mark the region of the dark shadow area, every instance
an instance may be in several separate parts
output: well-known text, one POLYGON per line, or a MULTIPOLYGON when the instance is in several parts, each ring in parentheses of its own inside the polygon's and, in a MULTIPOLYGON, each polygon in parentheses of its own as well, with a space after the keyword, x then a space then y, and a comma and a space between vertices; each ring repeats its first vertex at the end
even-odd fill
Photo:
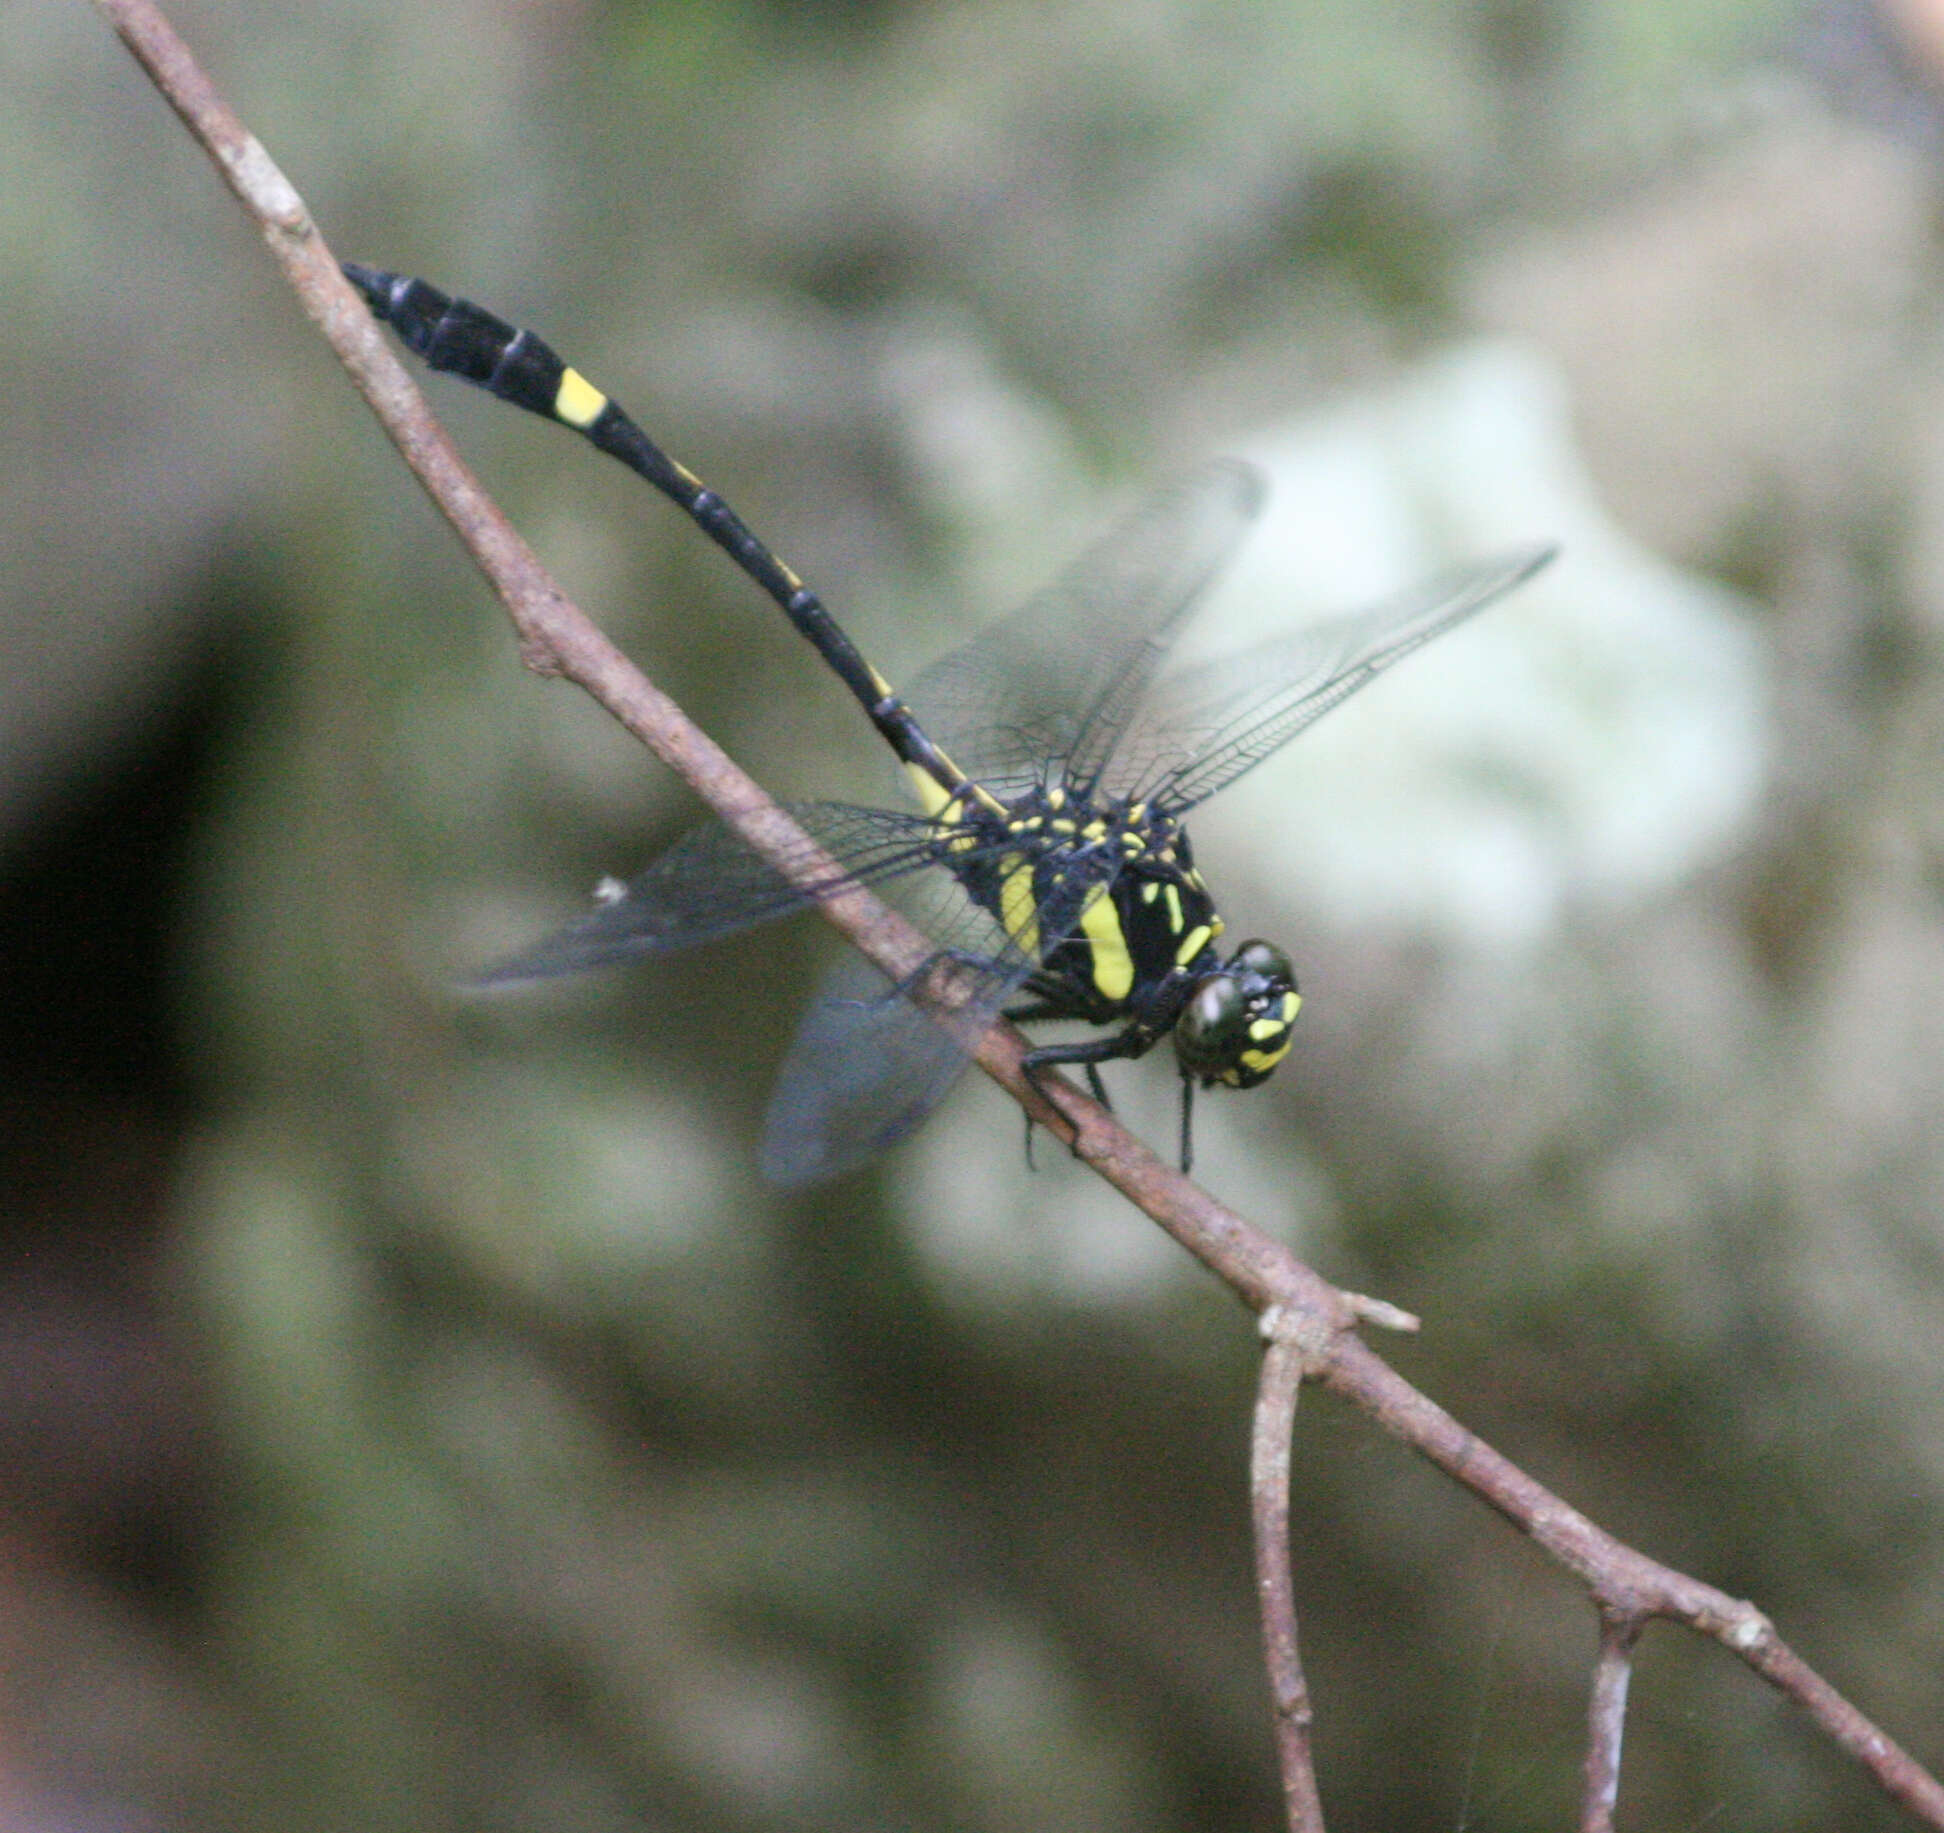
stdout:
POLYGON ((163 1315, 154 1280, 172 1166, 197 1104, 178 987, 182 906, 210 771, 233 700, 234 659, 211 644, 153 727, 133 742, 90 758, 0 854, 0 947, 9 993, 0 1004, 0 1524, 29 1553, 158 1608, 179 1607, 191 1585, 208 1450, 190 1371, 163 1315))

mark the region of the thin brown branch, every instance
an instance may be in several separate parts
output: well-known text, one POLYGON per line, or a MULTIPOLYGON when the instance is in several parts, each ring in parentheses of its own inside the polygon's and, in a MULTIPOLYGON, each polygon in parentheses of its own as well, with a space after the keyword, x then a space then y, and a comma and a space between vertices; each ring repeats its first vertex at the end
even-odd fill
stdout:
POLYGON ((1253 1420, 1251 1467, 1252 1516, 1258 1593, 1276 1742, 1290 1833, 1323 1833, 1324 1823, 1311 1746, 1312 1707, 1300 1660, 1291 1560, 1289 1511, 1293 1425, 1306 1362, 1300 1343, 1281 1334, 1281 1313, 1273 1307, 1262 1315, 1261 1328, 1266 1341, 1253 1420))
POLYGON ((1620 1542, 1539 1484, 1410 1385, 1354 1336, 1337 1337, 1319 1366, 1317 1378, 1485 1500, 1583 1582, 1597 1605, 1624 1615, 1672 1620, 1717 1641, 1793 1700, 1836 1744, 1871 1772, 1885 1792, 1929 1826, 1944 1829, 1944 1786, 1789 1649, 1757 1608, 1656 1562, 1620 1542))
POLYGON ((1613 1833, 1633 1651, 1643 1625, 1640 1618, 1612 1613, 1602 1613, 1600 1645, 1589 1706, 1589 1738, 1583 1773, 1581 1833, 1613 1833))
MULTIPOLYGON (((1357 1406, 1493 1506, 1584 1582, 1597 1605, 1626 1620, 1668 1617, 1721 1642, 1787 1696, 1921 1821, 1944 1830, 1944 1788, 1789 1649, 1755 1608, 1662 1566, 1616 1541, 1463 1428, 1376 1357, 1354 1333, 1360 1317, 1397 1327, 1414 1321, 1373 1301, 1351 1301, 1267 1236, 1176 1172, 1072 1087, 1049 1077, 1060 1111, 1053 1113, 1020 1073, 1023 1039, 1001 1024, 978 1042, 977 1061, 1085 1160, 1256 1310, 1276 1319, 1271 1355, 1278 1384, 1305 1372, 1357 1406)), ((231 113, 151 0, 93 0, 203 147, 260 230, 300 299, 406 458, 506 603, 529 667, 574 681, 694 787, 699 795, 787 877, 827 879, 829 866, 782 812, 562 594, 467 470, 329 253, 295 190, 231 113)), ((894 978, 907 978, 931 953, 925 939, 859 889, 824 902, 824 914, 894 978)), ((1275 1683, 1278 1724, 1308 1725, 1301 1689, 1289 1609, 1288 1671, 1275 1683)), ((1283 1432, 1282 1539, 1286 1554, 1287 1432, 1283 1432)))

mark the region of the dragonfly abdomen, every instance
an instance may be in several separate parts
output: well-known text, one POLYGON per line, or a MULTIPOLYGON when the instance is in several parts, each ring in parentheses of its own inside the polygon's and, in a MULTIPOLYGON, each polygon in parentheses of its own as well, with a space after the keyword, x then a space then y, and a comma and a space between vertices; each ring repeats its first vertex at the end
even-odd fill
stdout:
POLYGON ((391 324, 403 343, 437 372, 453 374, 526 411, 567 426, 633 470, 678 506, 778 605, 854 696, 897 755, 944 797, 967 790, 967 776, 928 737, 903 699, 865 658, 812 589, 760 539, 725 500, 658 445, 614 400, 567 363, 543 339, 424 281, 347 262, 342 269, 380 320, 391 324))

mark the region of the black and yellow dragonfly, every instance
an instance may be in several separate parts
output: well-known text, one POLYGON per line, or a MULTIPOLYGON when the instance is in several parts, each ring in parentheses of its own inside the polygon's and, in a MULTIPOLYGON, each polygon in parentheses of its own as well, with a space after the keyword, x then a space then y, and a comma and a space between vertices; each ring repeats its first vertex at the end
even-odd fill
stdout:
POLYGON ((373 309, 429 365, 575 430, 668 496, 778 605, 850 691, 905 768, 918 796, 916 811, 813 802, 789 810, 837 870, 822 881, 795 885, 719 822, 699 827, 577 922, 482 977, 494 986, 560 975, 716 939, 804 908, 846 887, 919 875, 922 920, 965 1002, 948 1026, 863 961, 851 958, 812 1007, 786 1060, 768 1118, 763 1168, 777 1183, 804 1184, 859 1166, 924 1120, 963 1071, 971 1041, 994 1018, 1083 1021, 1108 1035, 1031 1050, 1027 1071, 1077 1065, 1104 1102, 1098 1065, 1140 1055, 1171 1035, 1182 1080, 1181 1163, 1188 1168, 1194 1087, 1258 1085, 1284 1058, 1300 1002, 1290 958, 1261 939, 1221 953, 1222 921, 1192 857, 1182 818, 1393 664, 1531 576, 1552 550, 1530 547, 1454 573, 1358 614, 1299 630, 1218 662, 1160 676, 1170 646, 1260 509, 1265 485, 1249 466, 1216 461, 1157 494, 1018 611, 922 672, 902 696, 865 660, 819 599, 725 504, 539 338, 421 281, 348 263, 344 271, 373 309))

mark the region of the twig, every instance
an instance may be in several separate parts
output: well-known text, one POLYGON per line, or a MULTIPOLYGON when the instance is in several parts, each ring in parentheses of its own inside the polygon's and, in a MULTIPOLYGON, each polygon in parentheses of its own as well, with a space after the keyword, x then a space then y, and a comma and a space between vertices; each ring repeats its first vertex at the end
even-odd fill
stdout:
POLYGON ((1354 1316, 1360 1323, 1402 1334, 1415 1334, 1421 1330, 1421 1319, 1387 1301, 1344 1289, 1340 1295, 1354 1316))
MULTIPOLYGON (((1360 1317, 1394 1326, 1411 1321, 1372 1301, 1350 1300, 1277 1243, 1171 1168, 1070 1085, 1048 1077, 1059 1113, 1037 1097, 1019 1069, 1025 1042, 1010 1026, 996 1025, 977 1044, 977 1061, 1088 1163, 1228 1285, 1246 1305, 1277 1320, 1264 1382, 1313 1378, 1354 1404, 1493 1506, 1584 1582, 1602 1611, 1636 1622, 1667 1617, 1720 1642, 1787 1696, 1921 1821, 1944 1830, 1944 1788, 1791 1651, 1758 1611, 1625 1547, 1512 1465, 1391 1370, 1354 1334, 1360 1317)), ((509 608, 528 667, 574 681, 686 780, 739 834, 790 878, 828 883, 829 866, 780 810, 562 594, 464 466, 357 297, 345 283, 295 190, 231 113, 151 0, 93 0, 203 147, 263 234, 302 303, 509 608)), ((822 912, 893 978, 907 979, 931 953, 925 939, 860 889, 823 901, 822 912)), ((1275 1683, 1278 1724, 1308 1729, 1302 1694, 1290 1610, 1287 1671, 1275 1683)))
POLYGON ((1340 1336, 1317 1367, 1316 1380, 1352 1403, 1493 1506, 1561 1565, 1581 1577, 1596 1605, 1622 1614, 1675 1621, 1718 1642, 1798 1704, 1834 1742, 1871 1772, 1885 1792, 1932 1828, 1944 1828, 1944 1786, 1789 1649, 1757 1607, 1662 1565, 1620 1542, 1547 1490, 1401 1378, 1355 1336, 1340 1336))
POLYGON ((1639 1618, 1604 1612, 1589 1710, 1588 1746, 1583 1768, 1583 1790, 1580 1833, 1613 1833, 1633 1650, 1643 1625, 1639 1618))
POLYGON ((1291 1833, 1323 1833, 1324 1823, 1311 1746, 1312 1707, 1300 1660, 1291 1562, 1289 1509, 1293 1425, 1305 1364, 1301 1343, 1282 1333, 1282 1313, 1272 1306, 1259 1321, 1266 1342, 1253 1421, 1251 1468, 1252 1514, 1257 1580, 1267 1672, 1286 1810, 1291 1833))

